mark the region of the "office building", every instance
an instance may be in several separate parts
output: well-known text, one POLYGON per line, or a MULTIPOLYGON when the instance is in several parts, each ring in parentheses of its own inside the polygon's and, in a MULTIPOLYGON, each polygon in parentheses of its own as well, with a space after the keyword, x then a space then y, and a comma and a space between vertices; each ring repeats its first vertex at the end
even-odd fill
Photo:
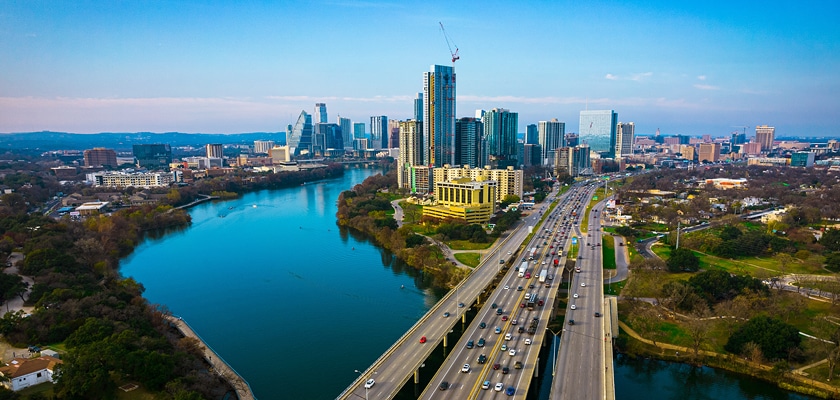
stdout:
POLYGON ((206 144, 205 147, 206 154, 205 156, 209 158, 223 158, 223 144, 206 144))
POLYGON ((466 117, 456 120, 456 126, 455 144, 456 150, 455 161, 454 165, 460 165, 473 168, 480 166, 481 144, 483 133, 483 124, 481 120, 470 117, 466 117))
POLYGON ((598 153, 604 158, 613 158, 615 153, 617 121, 617 113, 612 110, 586 110, 580 112, 580 125, 578 134, 580 142, 588 145, 591 151, 598 153))
POLYGON ((400 121, 391 119, 388 123, 388 129, 389 133, 388 146, 389 149, 399 149, 399 131, 400 121))
POLYGON ((518 114, 505 109, 495 108, 483 114, 483 118, 484 130, 484 143, 481 160, 483 165, 489 165, 494 168, 505 168, 508 166, 518 166, 517 153, 517 140, 518 114))
POLYGON ((289 162, 291 161, 290 147, 287 145, 285 146, 274 146, 268 153, 271 158, 273 164, 277 164, 289 162))
POLYGON ((423 165, 423 155, 425 150, 422 140, 422 122, 414 120, 408 120, 404 121, 399 121, 399 131, 400 139, 399 154, 397 160, 398 172, 397 170, 398 187, 402 189, 407 189, 413 193, 415 192, 415 180, 411 175, 414 166, 423 165))
POLYGON ((556 119, 549 121, 538 121, 538 142, 542 147, 542 153, 540 165, 554 165, 554 158, 556 154, 555 150, 561 147, 565 147, 565 123, 561 122, 556 119))
POLYGON ((793 167, 813 167, 815 159, 815 153, 807 151, 798 151, 791 154, 790 165, 793 167))
POLYGON ((311 151, 316 154, 325 155, 327 149, 344 149, 343 138, 340 127, 334 123, 315 123, 313 131, 313 142, 311 147, 311 151))
POLYGON ((444 220, 451 219, 459 219, 471 224, 483 224, 488 222, 495 212, 497 184, 495 181, 473 181, 468 178, 448 182, 435 182, 434 189, 436 202, 435 206, 423 206, 423 216, 444 220))
POLYGON ((499 203, 503 201, 505 197, 511 195, 519 198, 523 198, 523 191, 524 171, 513 167, 508 167, 504 169, 491 169, 488 167, 483 168, 453 167, 447 164, 442 167, 433 169, 433 184, 460 180, 467 178, 472 181, 495 181, 497 185, 497 189, 495 201, 499 203))
POLYGON ((371 143, 374 149, 381 149, 388 148, 388 120, 387 116, 372 116, 370 119, 371 130, 370 135, 371 143))
POLYGON ((353 143, 353 124, 349 118, 342 118, 339 114, 338 119, 338 124, 341 130, 342 135, 342 139, 345 149, 351 148, 353 143))
POLYGON ((87 180, 97 186, 121 188, 128 187, 144 188, 159 187, 165 187, 175 182, 174 173, 133 173, 111 172, 100 172, 87 175, 87 180))
POLYGON ((441 166, 445 164, 454 164, 455 158, 455 141, 456 97, 455 75, 453 67, 433 65, 429 72, 424 73, 423 110, 423 141, 428 150, 425 155, 424 165, 441 166))
POLYGON ((579 145, 580 144, 579 137, 576 133, 570 133, 566 135, 566 146, 569 147, 574 147, 579 145))
POLYGON ((360 139, 367 138, 366 134, 365 125, 364 123, 353 123, 353 135, 354 139, 360 139))
POLYGON ((312 143, 313 126, 312 123, 312 116, 303 110, 299 116, 291 131, 287 132, 287 144, 296 155, 307 154, 311 151, 312 143))
POLYGON ((580 145, 573 148, 571 152, 570 167, 570 175, 574 177, 582 175, 591 175, 592 173, 590 154, 592 150, 586 145, 580 145))
POLYGON ((615 158, 626 157, 633 155, 634 133, 634 122, 624 123, 619 122, 616 129, 615 152, 615 158))
POLYGON ((692 145, 680 145, 680 154, 681 152, 683 158, 687 160, 692 161, 695 159, 695 147, 692 145))
POLYGON ((254 152, 258 154, 268 154, 269 150, 274 147, 275 143, 274 141, 256 140, 254 143, 254 152))
POLYGON ((521 164, 525 167, 537 166, 542 165, 543 160, 542 151, 542 147, 538 144, 523 144, 522 149, 522 162, 521 164))
POLYGON ((538 129, 536 124, 530 124, 526 126, 526 131, 524 139, 524 144, 539 144, 539 136, 538 129))
POLYGON ((328 123, 326 104, 324 103, 316 103, 314 111, 314 117, 312 121, 314 123, 328 123))
POLYGON ((773 147, 775 131, 776 128, 765 125, 756 126, 756 140, 761 146, 761 152, 768 153, 773 147))
POLYGON ((702 163, 705 162, 716 162, 720 161, 721 147, 720 143, 700 143, 698 153, 698 162, 702 163))
POLYGON ((424 107, 423 98, 423 93, 418 92, 414 100, 414 120, 422 122, 423 120, 423 105, 424 107))
POLYGON ((137 166, 143 168, 155 169, 156 168, 167 168, 172 161, 172 154, 170 144, 139 144, 137 145, 133 145, 133 154, 137 162, 137 166))
POLYGON ((87 167, 100 167, 98 166, 116 168, 118 165, 116 156, 116 152, 112 149, 102 148, 95 148, 93 149, 85 150, 83 154, 84 158, 84 165, 87 167))

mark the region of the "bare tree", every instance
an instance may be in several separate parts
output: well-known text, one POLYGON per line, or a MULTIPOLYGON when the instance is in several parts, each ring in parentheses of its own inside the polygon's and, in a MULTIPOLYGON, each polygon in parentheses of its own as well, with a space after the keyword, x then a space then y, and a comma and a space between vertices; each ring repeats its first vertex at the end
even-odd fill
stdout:
POLYGON ((691 340, 694 360, 696 360, 699 354, 700 347, 705 341, 710 331, 713 320, 709 318, 711 315, 707 308, 701 307, 697 307, 692 313, 689 320, 686 323, 687 332, 691 340))
POLYGON ((756 363, 762 363, 764 359, 763 354, 761 348, 757 343, 753 342, 748 342, 744 344, 742 351, 743 355, 749 360, 756 363))

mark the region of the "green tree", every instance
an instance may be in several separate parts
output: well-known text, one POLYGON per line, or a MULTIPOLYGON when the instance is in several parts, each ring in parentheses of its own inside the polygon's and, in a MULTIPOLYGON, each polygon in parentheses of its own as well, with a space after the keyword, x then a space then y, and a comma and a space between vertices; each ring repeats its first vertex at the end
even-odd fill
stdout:
POLYGON ((786 359, 791 348, 799 348, 801 341, 801 337, 797 328, 774 318, 763 316, 758 316, 751 319, 730 336, 724 348, 732 354, 742 354, 745 345, 749 342, 755 342, 761 349, 763 355, 771 360, 786 359))
POLYGON ((692 250, 684 248, 681 248, 672 250, 669 258, 666 263, 671 272, 692 271, 697 271, 699 268, 699 260, 692 250))
POLYGON ((828 229, 822 236, 819 241, 826 249, 833 251, 840 251, 840 229, 828 229))

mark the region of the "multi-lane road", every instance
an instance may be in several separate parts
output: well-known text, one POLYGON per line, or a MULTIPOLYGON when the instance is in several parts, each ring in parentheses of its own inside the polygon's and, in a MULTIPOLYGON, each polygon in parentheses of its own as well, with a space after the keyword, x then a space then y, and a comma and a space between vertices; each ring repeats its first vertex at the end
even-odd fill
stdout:
POLYGON ((578 217, 572 217, 572 212, 582 215, 588 200, 588 188, 575 186, 561 198, 555 210, 547 216, 513 266, 490 296, 420 397, 424 399, 469 399, 493 397, 504 394, 525 399, 538 360, 539 350, 545 336, 546 329, 560 282, 573 227, 578 226, 578 217), (528 297, 535 293, 543 303, 541 307, 537 301, 533 308, 528 306, 528 297), (551 278, 540 283, 539 274, 545 269, 551 278), (521 267, 524 262, 528 268, 524 277, 514 267, 521 267), (537 317, 534 333, 528 331, 537 317), (559 267, 555 267, 553 259, 558 259, 559 267), (483 338, 483 346, 477 346, 483 338), (531 260, 532 249, 535 254, 531 260))

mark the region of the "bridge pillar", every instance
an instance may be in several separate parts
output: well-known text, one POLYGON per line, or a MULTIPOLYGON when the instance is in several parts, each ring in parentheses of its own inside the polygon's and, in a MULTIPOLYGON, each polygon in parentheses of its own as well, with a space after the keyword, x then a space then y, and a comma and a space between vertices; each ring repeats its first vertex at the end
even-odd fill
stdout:
MULTIPOLYGON (((535 378, 539 378, 539 368, 534 368, 534 376, 535 378)), ((537 357, 536 364, 534 365, 539 366, 539 357, 537 357)))
POLYGON ((443 344, 444 348, 448 347, 448 335, 444 335, 443 340, 443 344))
POLYGON ((414 382, 415 384, 419 384, 420 383, 419 370, 418 368, 414 373, 414 382))
POLYGON ((466 313, 462 314, 461 318, 461 322, 464 323, 466 323, 466 314, 464 314, 466 313))

